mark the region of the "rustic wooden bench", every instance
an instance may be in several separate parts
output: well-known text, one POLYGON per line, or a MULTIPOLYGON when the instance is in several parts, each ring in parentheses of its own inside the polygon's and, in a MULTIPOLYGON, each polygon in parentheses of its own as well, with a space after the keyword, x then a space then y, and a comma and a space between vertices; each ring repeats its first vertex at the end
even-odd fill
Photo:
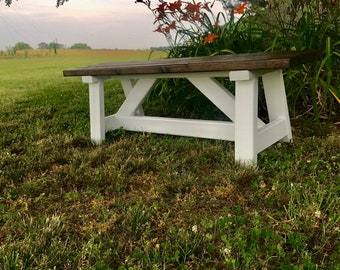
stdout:
POLYGON ((235 141, 235 160, 244 164, 255 165, 257 161, 257 154, 278 141, 292 142, 292 135, 283 77, 283 69, 290 68, 318 59, 319 53, 312 50, 301 51, 258 53, 182 58, 130 62, 108 63, 73 69, 63 71, 64 76, 82 76, 82 81, 89 84, 90 118, 91 139, 99 145, 105 138, 105 132, 120 128, 132 131, 146 132, 235 141), (200 120, 145 116, 142 107, 144 101, 158 78, 186 78, 232 121, 200 120), (104 116, 104 81, 111 78, 120 79, 126 98, 117 113, 109 116, 104 116), (265 123, 258 118, 258 77, 262 78, 269 119, 269 123, 265 123), (216 80, 217 77, 229 77, 230 81, 235 81, 235 96, 216 80))

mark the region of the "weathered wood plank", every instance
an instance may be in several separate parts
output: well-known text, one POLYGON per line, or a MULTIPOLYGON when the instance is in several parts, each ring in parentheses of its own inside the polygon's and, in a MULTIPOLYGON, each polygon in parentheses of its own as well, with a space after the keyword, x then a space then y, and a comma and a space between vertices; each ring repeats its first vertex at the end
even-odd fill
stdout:
POLYGON ((315 50, 307 50, 303 51, 272 52, 224 55, 165 59, 142 61, 118 62, 107 63, 72 69, 63 71, 64 76, 97 76, 120 75, 160 74, 167 73, 180 73, 203 72, 231 71, 242 70, 252 70, 283 69, 297 66, 309 62, 315 61, 320 57, 320 53, 315 50))

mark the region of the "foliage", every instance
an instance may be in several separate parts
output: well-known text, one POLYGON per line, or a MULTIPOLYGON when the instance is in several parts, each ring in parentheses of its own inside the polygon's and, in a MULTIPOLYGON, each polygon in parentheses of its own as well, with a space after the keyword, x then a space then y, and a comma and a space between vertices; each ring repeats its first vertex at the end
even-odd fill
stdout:
POLYGON ((85 43, 77 43, 73 44, 70 48, 71 49, 90 49, 92 48, 85 43))
MULTIPOLYGON (((339 269, 339 173, 340 167, 339 132, 334 125, 323 125, 328 131, 327 136, 317 135, 312 122, 293 121, 295 144, 278 144, 261 153, 258 168, 243 168, 233 163, 233 144, 229 142, 125 132, 121 130, 108 133, 106 142, 101 146, 92 145, 88 132, 88 88, 77 78, 62 78, 62 69, 99 63, 110 58, 121 61, 147 59, 149 52, 133 51, 61 50, 58 55, 46 55, 39 51, 37 56, 0 56, 0 95, 0 269, 244 269, 339 269)), ((106 83, 106 110, 111 113, 118 109, 123 99, 123 92, 118 81, 113 80, 106 83)))
MULTIPOLYGON (((151 11, 155 18, 154 24, 158 25, 155 31, 164 34, 172 47, 183 46, 193 46, 211 44, 215 39, 219 38, 223 39, 227 37, 230 33, 219 28, 224 28, 226 24, 233 25, 239 18, 238 16, 235 20, 235 13, 243 15, 250 4, 248 1, 241 1, 219 0, 211 2, 205 1, 196 3, 195 1, 184 1, 178 0, 173 2, 158 1, 161 3, 153 7, 151 1, 137 1, 146 5, 151 11), (215 31, 223 31, 218 33, 215 31), (233 6, 239 3, 236 7, 233 6)), ((255 6, 260 8, 267 1, 262 1, 260 6, 258 3, 254 3, 255 6)), ((193 56, 197 55, 193 51, 193 56)))
POLYGON ((55 41, 54 42, 50 42, 47 47, 49 49, 63 49, 65 46, 64 45, 59 43, 55 41))
POLYGON ((23 42, 19 42, 14 45, 14 49, 15 51, 22 50, 28 50, 33 48, 27 43, 23 42))
POLYGON ((38 49, 47 49, 48 48, 48 44, 45 42, 40 42, 38 45, 38 49))
POLYGON ((12 0, 5 0, 5 2, 6 6, 10 6, 12 4, 12 0))
POLYGON ((312 110, 314 119, 318 120, 322 118, 328 119, 332 118, 336 120, 340 112, 340 90, 339 86, 340 78, 339 72, 340 68, 340 30, 339 26, 340 10, 340 5, 338 1, 287 1, 274 5, 270 11, 258 13, 252 21, 258 28, 262 27, 263 31, 263 40, 268 45, 268 50, 300 50, 312 48, 321 50, 323 53, 322 59, 310 65, 306 65, 298 69, 287 71, 286 80, 287 89, 293 115, 305 114, 312 110))
MULTIPOLYGON (((234 3, 226 0, 214 1, 215 6, 205 1, 201 2, 183 1, 179 0, 174 2, 162 2, 153 9, 151 1, 142 1, 153 13, 155 17, 155 22, 158 26, 155 31, 160 32, 166 36, 170 46, 169 57, 187 57, 207 55, 269 51, 302 50, 311 48, 323 51, 323 57, 319 61, 295 69, 287 70, 285 77, 291 113, 295 118, 312 112, 313 118, 317 120, 321 118, 330 119, 338 118, 340 107, 340 91, 339 87, 340 75, 340 57, 339 20, 340 14, 339 1, 297 1, 293 0, 264 2, 259 5, 258 1, 234 3), (216 8, 216 3, 220 3, 220 7, 216 8)), ((164 106, 168 106, 168 101, 179 103, 188 99, 184 98, 189 90, 189 99, 197 99, 197 103, 206 104, 206 100, 186 82, 177 79, 173 81, 163 81, 156 91, 157 96, 163 96, 164 106)), ((181 103, 179 111, 187 106, 181 103)))

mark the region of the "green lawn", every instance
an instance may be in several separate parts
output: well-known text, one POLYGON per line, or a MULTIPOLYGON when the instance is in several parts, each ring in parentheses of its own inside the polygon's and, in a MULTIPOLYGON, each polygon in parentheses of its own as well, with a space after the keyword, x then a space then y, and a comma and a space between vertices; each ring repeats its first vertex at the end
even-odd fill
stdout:
MULTIPOLYGON (((0 56, 0 269, 255 269, 340 269, 340 209, 339 199, 340 145, 338 124, 324 124, 321 133, 309 119, 292 120, 294 144, 276 144, 259 155, 258 168, 244 168, 234 164, 233 144, 229 142, 117 131, 108 133, 106 141, 100 146, 93 146, 89 138, 88 86, 82 84, 80 78, 63 78, 61 70, 100 62, 147 59, 150 53, 146 51, 93 51, 81 52, 60 51, 55 55, 48 51, 35 55, 30 52, 17 56, 0 56)), ((111 81, 107 83, 106 100, 111 113, 118 108, 124 97, 119 81, 111 81)), ((160 57, 159 53, 151 57, 160 57)))

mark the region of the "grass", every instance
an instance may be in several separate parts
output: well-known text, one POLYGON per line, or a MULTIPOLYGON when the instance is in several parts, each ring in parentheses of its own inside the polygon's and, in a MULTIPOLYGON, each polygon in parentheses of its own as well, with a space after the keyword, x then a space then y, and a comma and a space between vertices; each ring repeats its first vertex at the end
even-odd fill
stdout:
MULTIPOLYGON (((277 144, 260 154, 258 168, 243 168, 234 164, 232 143, 219 141, 127 132, 119 130, 107 134, 107 139, 102 146, 94 146, 89 139, 87 86, 82 84, 79 78, 62 78, 62 69, 100 62, 147 58, 148 52, 131 52, 127 55, 119 55, 120 51, 102 52, 85 52, 36 55, 0 56, 1 87, 0 92, 0 269, 236 269, 339 269, 340 254, 339 237, 339 185, 340 157, 338 124, 324 124, 324 134, 316 134, 312 123, 305 119, 293 120, 294 144, 277 144)), ((112 111, 117 109, 123 98, 121 87, 117 81, 109 81, 105 95, 112 111)))

